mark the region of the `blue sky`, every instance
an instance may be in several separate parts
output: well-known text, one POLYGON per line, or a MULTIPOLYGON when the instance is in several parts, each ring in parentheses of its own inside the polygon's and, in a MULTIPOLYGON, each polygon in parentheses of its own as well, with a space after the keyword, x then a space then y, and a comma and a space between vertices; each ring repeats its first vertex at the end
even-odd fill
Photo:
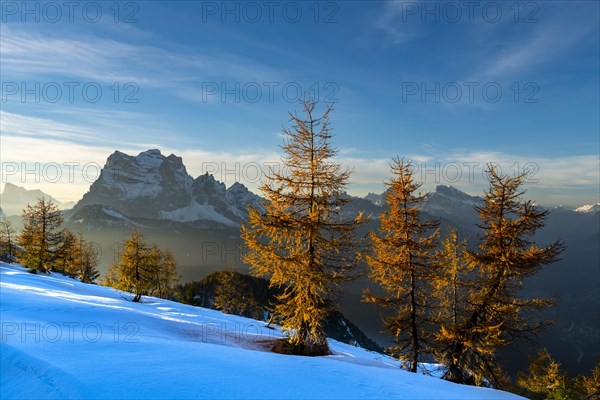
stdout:
POLYGON ((332 119, 340 161, 355 170, 349 192, 359 195, 382 191, 390 157, 399 155, 416 161, 427 191, 439 184, 450 184, 475 195, 486 187, 481 172, 485 162, 497 162, 507 174, 527 169, 533 174, 527 186, 529 195, 545 205, 578 205, 599 202, 599 69, 599 3, 595 1, 505 2, 386 2, 382 1, 296 2, 244 2, 140 1, 124 2, 80 2, 71 10, 61 2, 2 2, 0 42, 2 86, 0 155, 2 163, 2 181, 44 190, 62 200, 77 200, 87 189, 108 155, 117 149, 132 154, 151 148, 183 156, 191 176, 210 171, 229 184, 236 180, 256 189, 255 167, 278 161, 281 128, 288 123, 287 111, 299 110, 300 91, 318 95, 321 108, 334 101, 332 119))

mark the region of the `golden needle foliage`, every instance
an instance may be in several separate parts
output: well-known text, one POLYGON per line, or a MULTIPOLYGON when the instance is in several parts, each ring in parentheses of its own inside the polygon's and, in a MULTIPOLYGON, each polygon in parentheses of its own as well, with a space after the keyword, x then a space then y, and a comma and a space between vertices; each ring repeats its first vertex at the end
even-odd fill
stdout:
POLYGON ((355 230, 364 222, 362 214, 352 220, 345 220, 340 213, 341 208, 347 201, 342 195, 351 173, 332 159, 338 153, 331 143, 332 136, 329 122, 330 108, 320 117, 314 116, 315 102, 304 102, 304 116, 290 114, 292 127, 284 129, 285 140, 283 146, 282 167, 280 171, 272 171, 260 188, 265 198, 263 213, 249 207, 249 221, 241 231, 248 250, 243 260, 251 266, 251 271, 257 276, 270 278, 270 286, 280 286, 284 289, 275 308, 275 315, 289 335, 289 342, 294 352, 302 354, 328 354, 328 349, 323 324, 342 283, 352 278, 357 261, 355 230))
POLYGON ((149 246, 146 242, 144 236, 136 230, 133 230, 129 239, 124 242, 124 250, 118 263, 112 265, 104 283, 117 289, 134 293, 133 302, 140 302, 142 295, 149 294, 161 297, 167 297, 171 292, 174 285, 179 279, 176 269, 176 262, 169 250, 163 251, 155 245, 149 246))
POLYGON ((366 257, 372 280, 381 286, 384 292, 383 296, 375 296, 366 290, 365 301, 377 303, 386 308, 391 315, 384 319, 386 330, 393 335, 396 345, 390 349, 391 353, 403 360, 409 371, 416 372, 418 363, 423 361, 423 356, 432 352, 432 341, 433 305, 430 293, 435 272, 434 253, 437 241, 439 221, 423 220, 419 207, 424 198, 416 193, 421 185, 413 180, 412 163, 396 158, 391 166, 393 177, 386 185, 389 189, 386 196, 387 208, 379 217, 380 228, 378 233, 371 233, 372 251, 366 257))
POLYGON ((441 330, 437 340, 444 344, 445 351, 444 362, 447 367, 446 379, 456 382, 482 384, 489 382, 499 388, 506 382, 506 378, 495 356, 498 349, 508 345, 516 339, 531 337, 548 323, 534 321, 538 316, 535 312, 554 304, 554 299, 527 299, 517 296, 525 279, 539 271, 543 265, 555 262, 565 246, 558 241, 542 248, 530 240, 533 235, 543 225, 549 211, 538 208, 532 201, 523 201, 521 188, 525 175, 513 177, 499 175, 494 166, 488 166, 489 190, 485 192, 484 204, 477 208, 481 222, 480 228, 483 232, 477 251, 467 253, 465 260, 475 265, 469 291, 462 314, 454 324, 441 330))

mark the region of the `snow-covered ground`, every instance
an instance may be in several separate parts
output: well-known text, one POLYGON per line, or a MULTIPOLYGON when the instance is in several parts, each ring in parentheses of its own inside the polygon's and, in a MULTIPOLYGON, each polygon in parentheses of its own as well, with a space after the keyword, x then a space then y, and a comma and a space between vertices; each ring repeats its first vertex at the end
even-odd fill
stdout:
POLYGON ((0 343, 1 367, 0 398, 62 398, 128 398, 143 399, 240 398, 280 399, 295 398, 352 399, 356 398, 441 399, 516 399, 521 397, 500 391, 457 385, 432 377, 400 371, 395 361, 385 356, 331 340, 333 355, 324 357, 307 357, 280 355, 266 351, 268 340, 281 335, 279 331, 266 328, 262 322, 145 296, 141 304, 132 303, 124 298, 129 296, 105 287, 84 284, 57 274, 33 275, 18 266, 0 263, 1 338, 0 343))

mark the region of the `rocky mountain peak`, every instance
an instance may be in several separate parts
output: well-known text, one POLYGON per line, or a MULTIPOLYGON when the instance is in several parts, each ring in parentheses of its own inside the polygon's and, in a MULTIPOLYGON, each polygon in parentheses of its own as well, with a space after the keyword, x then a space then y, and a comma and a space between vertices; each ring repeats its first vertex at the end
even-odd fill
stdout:
POLYGON ((437 185, 435 191, 435 193, 448 197, 451 197, 462 200, 471 200, 473 197, 464 192, 463 192, 456 188, 452 186, 448 185, 437 185))
POLYGON ((217 221, 221 224, 232 225, 240 223, 247 214, 246 208, 249 203, 258 203, 259 198, 240 184, 233 185, 228 192, 225 184, 215 179, 213 175, 207 173, 194 179, 188 173, 181 157, 174 155, 164 156, 158 149, 151 149, 133 156, 117 151, 110 155, 97 181, 92 184, 89 190, 75 207, 74 212, 91 205, 103 205, 111 208, 128 217, 152 219, 162 219, 183 222, 203 220, 217 221))

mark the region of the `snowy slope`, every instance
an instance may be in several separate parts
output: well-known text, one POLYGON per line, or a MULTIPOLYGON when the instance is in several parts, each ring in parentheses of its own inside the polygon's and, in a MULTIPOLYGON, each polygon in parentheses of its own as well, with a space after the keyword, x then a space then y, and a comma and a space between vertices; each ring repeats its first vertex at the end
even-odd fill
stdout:
POLYGON ((20 267, 0 263, 0 286, 2 335, 0 343, 1 363, 0 398, 178 398, 329 398, 470 399, 519 399, 514 395, 494 390, 457 385, 427 376, 412 374, 398 369, 396 364, 391 358, 333 341, 329 342, 335 355, 324 357, 300 357, 275 354, 265 351, 265 341, 281 334, 265 327, 262 322, 154 298, 145 298, 145 303, 137 304, 124 300, 128 295, 95 285, 87 285, 59 275, 32 275, 20 267))

